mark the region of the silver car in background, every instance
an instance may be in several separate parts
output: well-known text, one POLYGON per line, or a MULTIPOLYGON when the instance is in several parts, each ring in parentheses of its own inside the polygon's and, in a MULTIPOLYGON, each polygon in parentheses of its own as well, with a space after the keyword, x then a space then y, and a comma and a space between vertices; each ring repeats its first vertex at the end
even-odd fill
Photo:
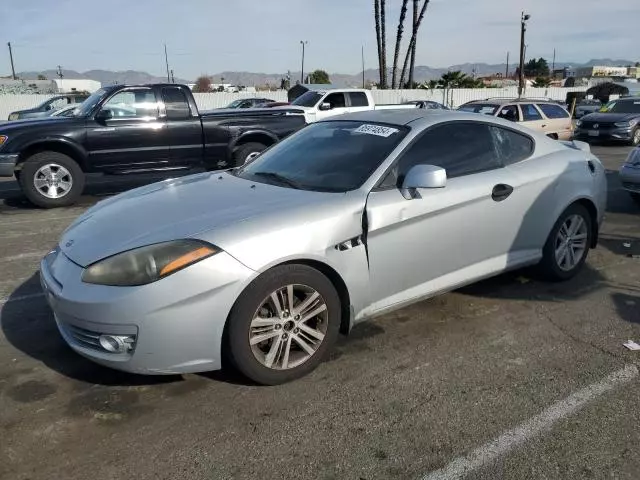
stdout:
POLYGON ((619 174, 623 187, 631 196, 635 200, 640 204, 640 146, 632 150, 629 154, 625 162, 620 169, 619 174))
POLYGON ((590 248, 595 246, 606 203, 605 169, 584 143, 555 141, 504 119, 450 111, 407 109, 348 114, 311 124, 238 169, 200 174, 148 185, 103 201, 86 211, 64 233, 57 247, 41 261, 41 281, 62 336, 75 351, 103 365, 131 372, 150 374, 196 372, 222 368, 223 356, 250 379, 261 384, 278 384, 305 375, 318 365, 341 332, 346 333, 358 322, 505 271, 535 264, 551 279, 568 280, 581 269, 590 248))

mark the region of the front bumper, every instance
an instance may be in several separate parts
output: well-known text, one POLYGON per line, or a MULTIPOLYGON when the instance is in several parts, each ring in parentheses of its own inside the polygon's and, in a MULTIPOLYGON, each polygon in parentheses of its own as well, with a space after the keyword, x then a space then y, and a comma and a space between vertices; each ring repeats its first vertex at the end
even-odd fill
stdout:
POLYGON ((624 164, 619 171, 619 176, 622 183, 623 188, 628 191, 634 193, 640 194, 640 167, 632 166, 628 164, 624 164))
POLYGON ((159 281, 141 287, 113 287, 88 284, 81 281, 83 268, 73 263, 62 252, 48 254, 40 264, 40 278, 47 300, 53 311, 58 328, 63 338, 73 350, 92 361, 118 370, 143 374, 179 374, 215 370, 221 368, 221 342, 226 319, 237 297, 255 273, 224 252, 211 257, 159 281), (100 345, 99 337, 106 334, 126 338, 130 349, 117 353, 111 353, 100 345))
POLYGON ((14 171, 18 160, 19 154, 0 154, 0 177, 11 177, 14 175, 14 171))
POLYGON ((633 133, 633 129, 628 127, 624 127, 620 128, 605 128, 595 129, 577 128, 574 132, 574 138, 582 140, 592 140, 621 141, 628 142, 632 140, 633 133))

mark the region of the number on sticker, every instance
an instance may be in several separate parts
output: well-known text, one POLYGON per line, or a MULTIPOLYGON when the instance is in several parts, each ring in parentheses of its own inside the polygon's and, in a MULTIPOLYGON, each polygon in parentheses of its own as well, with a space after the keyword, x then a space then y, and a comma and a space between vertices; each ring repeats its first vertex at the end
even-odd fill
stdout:
POLYGON ((379 136, 388 137, 393 134, 398 132, 398 129, 393 128, 379 125, 363 124, 355 130, 355 133, 361 133, 379 136))

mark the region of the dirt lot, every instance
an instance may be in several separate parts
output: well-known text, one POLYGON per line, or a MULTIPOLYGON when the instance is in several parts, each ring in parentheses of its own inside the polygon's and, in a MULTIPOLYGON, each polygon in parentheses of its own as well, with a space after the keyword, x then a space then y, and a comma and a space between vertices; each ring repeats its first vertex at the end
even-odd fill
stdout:
POLYGON ((640 259, 629 254, 640 254, 640 209, 620 187, 616 173, 629 148, 594 147, 609 170, 609 206, 599 248, 591 252, 586 270, 574 280, 563 284, 541 284, 522 271, 506 275, 422 303, 357 327, 349 338, 343 339, 329 360, 308 377, 288 385, 266 388, 253 386, 229 372, 173 377, 138 377, 96 366, 73 353, 61 340, 39 288, 36 265, 73 218, 101 197, 150 180, 128 179, 117 184, 95 179, 78 206, 48 211, 29 208, 12 180, 0 182, 0 478, 14 480, 63 479, 356 479, 517 479, 640 478, 639 354, 621 347, 628 338, 640 341, 640 259))

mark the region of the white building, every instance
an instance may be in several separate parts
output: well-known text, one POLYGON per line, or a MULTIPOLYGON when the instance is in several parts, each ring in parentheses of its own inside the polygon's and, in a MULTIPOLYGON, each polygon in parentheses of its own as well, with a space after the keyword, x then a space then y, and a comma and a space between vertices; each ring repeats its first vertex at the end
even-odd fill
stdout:
POLYGON ((62 79, 53 79, 57 86, 58 91, 61 93, 66 93, 88 91, 86 92, 92 93, 97 90, 101 88, 101 83, 97 81, 88 79, 68 79, 64 78, 62 79))

